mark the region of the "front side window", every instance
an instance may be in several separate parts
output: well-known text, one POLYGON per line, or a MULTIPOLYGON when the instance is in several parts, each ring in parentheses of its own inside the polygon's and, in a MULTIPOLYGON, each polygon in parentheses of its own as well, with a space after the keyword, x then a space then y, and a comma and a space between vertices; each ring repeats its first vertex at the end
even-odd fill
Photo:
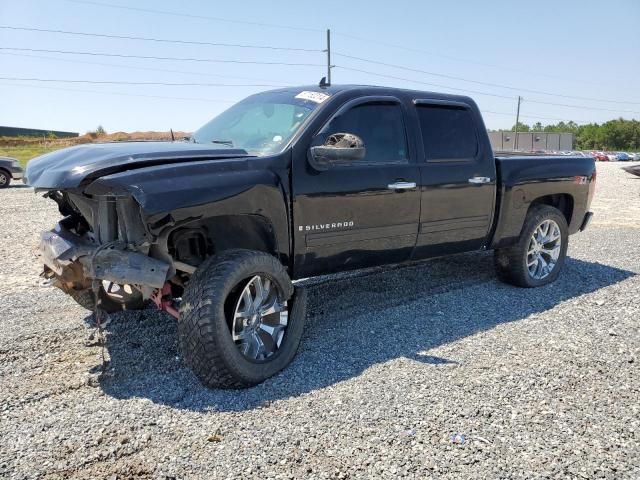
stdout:
POLYGON ((467 160, 475 157, 478 150, 478 142, 474 122, 470 110, 463 107, 444 105, 425 105, 416 106, 424 145, 424 149, 427 160, 467 160))
POLYGON ((191 141, 205 144, 209 143, 236 148, 244 149, 250 154, 260 156, 274 154, 281 152, 306 119, 329 95, 323 92, 274 91, 261 93, 250 97, 234 105, 203 126, 193 134, 191 141))
POLYGON ((354 107, 332 119, 314 144, 319 144, 330 135, 336 133, 348 133, 356 135, 362 139, 366 150, 366 155, 362 161, 368 163, 395 163, 408 161, 407 143, 401 105, 395 103, 365 103, 354 107))

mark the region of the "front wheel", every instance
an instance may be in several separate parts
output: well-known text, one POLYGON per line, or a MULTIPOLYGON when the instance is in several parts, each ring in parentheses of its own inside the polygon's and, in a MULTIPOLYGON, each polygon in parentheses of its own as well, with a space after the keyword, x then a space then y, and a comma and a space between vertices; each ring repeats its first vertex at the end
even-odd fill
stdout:
POLYGON ((568 227, 565 217, 560 211, 553 207, 545 205, 539 205, 531 208, 527 215, 521 234, 516 244, 509 247, 496 250, 494 254, 494 262, 498 276, 504 282, 523 287, 536 287, 548 284, 556 280, 559 275, 565 260, 568 244, 568 227))
POLYGON ((247 250, 229 250, 210 258, 198 268, 187 285, 182 300, 178 325, 179 344, 185 362, 205 386, 219 388, 241 388, 255 385, 274 375, 288 365, 295 355, 301 338, 304 325, 306 305, 305 290, 294 289, 286 270, 276 258, 266 253, 247 250))

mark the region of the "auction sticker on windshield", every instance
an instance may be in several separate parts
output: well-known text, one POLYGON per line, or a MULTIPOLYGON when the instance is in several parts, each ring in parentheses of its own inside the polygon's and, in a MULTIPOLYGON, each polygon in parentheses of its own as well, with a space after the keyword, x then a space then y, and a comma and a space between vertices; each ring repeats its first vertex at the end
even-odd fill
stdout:
POLYGON ((317 103, 321 103, 327 99, 329 95, 323 92, 307 91, 303 91, 295 96, 295 98, 305 100, 311 101, 317 103))

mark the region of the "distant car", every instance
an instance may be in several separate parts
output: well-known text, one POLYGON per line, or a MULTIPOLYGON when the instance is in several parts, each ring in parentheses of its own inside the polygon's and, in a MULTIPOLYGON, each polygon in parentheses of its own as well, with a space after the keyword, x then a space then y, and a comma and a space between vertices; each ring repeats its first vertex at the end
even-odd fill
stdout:
POLYGON ((603 152, 599 151, 594 151, 590 152, 592 157, 594 158, 598 161, 609 161, 609 159, 607 155, 603 152))
POLYGON ((640 160, 640 154, 638 153, 628 153, 629 156, 631 161, 635 161, 640 160))
MULTIPOLYGON (((572 151, 566 154, 567 155, 583 157, 589 157, 589 156, 593 157, 593 155, 580 151, 572 151)), ((564 152, 563 155, 565 154, 564 152)))
POLYGON ((607 156, 609 161, 618 161, 617 155, 616 154, 612 152, 610 152, 606 153, 607 156))
POLYGON ((23 171, 17 159, 9 157, 0 157, 0 189, 7 188, 10 184, 12 180, 22 179, 23 175, 23 171))
POLYGON ((616 155, 618 161, 630 161, 631 159, 631 157, 625 152, 617 152, 616 155))

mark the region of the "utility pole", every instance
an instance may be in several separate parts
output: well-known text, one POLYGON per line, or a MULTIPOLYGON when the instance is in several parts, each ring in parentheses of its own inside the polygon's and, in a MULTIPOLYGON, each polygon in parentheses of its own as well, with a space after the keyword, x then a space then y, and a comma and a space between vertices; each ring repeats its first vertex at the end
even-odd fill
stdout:
POLYGON ((517 111, 515 129, 515 133, 514 150, 518 150, 518 136, 519 116, 520 112, 521 96, 518 96, 517 111))
POLYGON ((331 62, 331 46, 330 29, 327 29, 326 34, 326 42, 327 64, 327 85, 331 85, 331 71, 332 67, 331 62))

